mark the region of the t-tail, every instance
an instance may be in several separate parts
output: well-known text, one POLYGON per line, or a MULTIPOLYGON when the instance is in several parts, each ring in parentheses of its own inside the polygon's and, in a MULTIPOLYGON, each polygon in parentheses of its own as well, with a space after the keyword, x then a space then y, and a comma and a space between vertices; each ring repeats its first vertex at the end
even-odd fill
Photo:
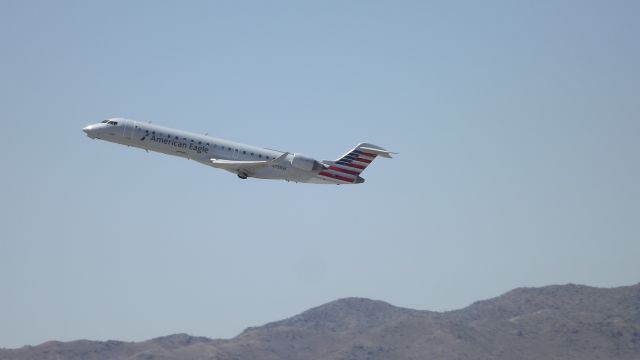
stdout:
POLYGON ((359 175, 379 156, 387 158, 391 158, 394 153, 386 150, 381 147, 368 143, 360 143, 350 151, 335 161, 324 160, 322 163, 326 168, 317 175, 325 178, 332 179, 338 183, 344 183, 355 184, 362 183, 366 180, 359 175))

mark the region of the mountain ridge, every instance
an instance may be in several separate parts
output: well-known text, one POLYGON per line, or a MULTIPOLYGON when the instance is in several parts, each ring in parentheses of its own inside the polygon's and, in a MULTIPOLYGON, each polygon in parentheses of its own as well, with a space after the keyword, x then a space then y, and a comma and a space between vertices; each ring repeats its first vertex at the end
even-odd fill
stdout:
POLYGON ((36 346, 28 346, 16 349, 0 349, 0 360, 57 359, 209 359, 213 360, 272 359, 415 359, 429 357, 441 359, 602 359, 607 358, 640 359, 640 284, 613 288, 600 288, 573 284, 518 288, 496 297, 475 302, 465 308, 442 312, 401 308, 382 301, 351 297, 336 300, 310 309, 294 316, 257 327, 249 327, 232 339, 214 339, 183 334, 175 334, 138 342, 77 340, 69 342, 49 341, 36 346))

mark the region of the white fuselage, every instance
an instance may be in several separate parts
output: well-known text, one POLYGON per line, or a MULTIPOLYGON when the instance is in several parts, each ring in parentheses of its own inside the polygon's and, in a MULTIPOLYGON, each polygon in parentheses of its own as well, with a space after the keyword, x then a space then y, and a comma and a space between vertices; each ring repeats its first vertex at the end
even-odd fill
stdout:
POLYGON ((241 178, 252 177, 266 179, 279 179, 296 182, 330 184, 339 184, 358 183, 363 181, 348 182, 317 175, 327 167, 317 162, 313 170, 301 169, 293 165, 295 156, 311 161, 315 161, 298 154, 289 154, 281 160, 276 160, 285 154, 284 152, 262 148, 198 134, 122 118, 114 118, 95 124, 87 126, 82 130, 91 138, 95 138, 111 142, 190 159, 212 167, 217 167, 212 163, 212 159, 235 162, 260 162, 273 161, 268 166, 252 169, 248 171, 224 169, 237 174, 241 178))

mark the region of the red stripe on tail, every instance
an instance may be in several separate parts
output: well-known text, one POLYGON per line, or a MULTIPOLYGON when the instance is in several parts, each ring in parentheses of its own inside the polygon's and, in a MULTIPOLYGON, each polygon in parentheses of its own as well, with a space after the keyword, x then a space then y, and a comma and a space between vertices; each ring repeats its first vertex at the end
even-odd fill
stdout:
POLYGON ((332 170, 341 172, 352 175, 357 176, 360 174, 358 172, 345 169, 337 167, 338 166, 330 166, 329 169, 332 170))
POLYGON ((337 164, 339 165, 346 166, 358 169, 364 170, 367 167, 365 166, 358 165, 356 164, 351 163, 347 164, 337 164))

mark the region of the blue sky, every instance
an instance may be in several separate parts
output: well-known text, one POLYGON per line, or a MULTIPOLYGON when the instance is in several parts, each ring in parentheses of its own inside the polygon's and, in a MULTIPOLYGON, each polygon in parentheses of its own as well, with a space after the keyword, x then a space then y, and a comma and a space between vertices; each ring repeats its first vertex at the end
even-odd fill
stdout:
POLYGON ((3 126, 0 187, 0 346, 14 347, 56 339, 139 340, 180 332, 219 338, 233 337, 247 327, 277 320, 343 296, 369 297, 416 309, 451 310, 514 288, 573 282, 603 287, 637 284, 640 219, 640 80, 639 9, 636 1, 363 2, 243 2, 221 1, 183 2, 1 1, 0 8, 0 116, 3 126), (113 115, 132 118, 266 147, 304 153, 320 159, 334 159, 364 140, 401 153, 395 160, 377 160, 363 175, 368 182, 357 186, 325 186, 241 179, 189 161, 88 139, 80 128, 113 115))

